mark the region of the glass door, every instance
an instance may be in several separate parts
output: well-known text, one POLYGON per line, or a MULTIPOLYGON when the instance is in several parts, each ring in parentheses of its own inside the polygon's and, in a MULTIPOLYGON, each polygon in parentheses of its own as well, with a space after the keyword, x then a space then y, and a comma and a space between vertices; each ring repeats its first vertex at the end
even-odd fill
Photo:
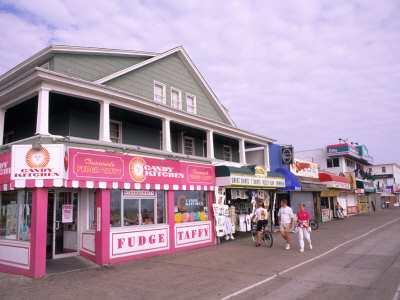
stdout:
POLYGON ((64 192, 54 191, 53 228, 53 244, 52 259, 76 255, 78 254, 78 192, 64 192))

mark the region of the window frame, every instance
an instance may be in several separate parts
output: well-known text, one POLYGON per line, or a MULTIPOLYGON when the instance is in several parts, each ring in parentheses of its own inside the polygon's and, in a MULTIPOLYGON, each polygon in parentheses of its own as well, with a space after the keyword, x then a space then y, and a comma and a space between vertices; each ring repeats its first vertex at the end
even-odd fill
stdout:
POLYGON ((195 139, 193 137, 185 136, 183 138, 183 154, 188 155, 193 155, 191 156, 195 155, 195 139), (191 140, 192 144, 192 149, 191 154, 187 154, 186 151, 186 140, 191 140))
POLYGON ((182 109, 182 94, 181 90, 180 90, 176 88, 172 87, 170 88, 171 90, 171 107, 177 109, 182 109), (173 99, 172 94, 173 96, 173 92, 177 92, 178 94, 178 107, 175 107, 173 104, 173 99))
POLYGON ((110 132, 110 140, 115 143, 120 144, 122 144, 122 123, 121 121, 111 120, 110 121, 110 130, 109 128, 110 132), (117 124, 119 128, 118 133, 119 133, 118 142, 116 142, 112 141, 111 132, 112 128, 111 130, 111 126, 112 122, 113 124, 117 124))
POLYGON ((223 145, 223 157, 224 161, 229 161, 232 162, 233 161, 232 152, 232 146, 228 145, 223 145), (228 148, 229 150, 230 155, 230 159, 228 160, 226 159, 225 155, 226 151, 225 153, 225 148, 228 148))
POLYGON ((382 168, 382 173, 386 173, 386 167, 384 165, 382 168))
POLYGON ((166 84, 162 83, 158 81, 154 81, 153 88, 153 98, 154 102, 162 104, 166 104, 166 84), (156 101, 156 96, 160 96, 156 94, 156 85, 158 85, 162 87, 163 96, 162 94, 161 98, 162 96, 162 100, 161 102, 157 100, 156 101))
POLYGON ((197 107, 196 96, 192 94, 188 93, 186 93, 186 111, 193 114, 197 114, 197 107), (188 99, 190 96, 193 100, 193 106, 189 106, 188 103, 188 99), (188 108, 191 107, 193 108, 193 111, 189 111, 188 108))
POLYGON ((327 168, 336 168, 340 167, 340 159, 337 157, 330 157, 328 158, 327 159, 327 168), (336 158, 338 164, 336 165, 335 166, 334 162, 336 158), (329 161, 331 165, 330 167, 329 165, 329 161))

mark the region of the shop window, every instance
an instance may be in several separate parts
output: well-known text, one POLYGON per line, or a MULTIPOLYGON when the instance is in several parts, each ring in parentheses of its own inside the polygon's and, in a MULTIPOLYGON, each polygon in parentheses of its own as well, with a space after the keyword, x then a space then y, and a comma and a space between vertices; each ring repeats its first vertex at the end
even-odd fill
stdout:
POLYGON ((346 163, 347 167, 349 167, 354 168, 355 164, 354 161, 352 161, 348 159, 346 159, 346 163))
POLYGON ((322 197, 320 198, 321 204, 321 209, 328 209, 329 207, 329 197, 322 197))
POLYGON ((111 190, 110 193, 110 226, 113 227, 120 227, 121 225, 121 190, 111 190))
POLYGON ((386 167, 382 167, 382 173, 386 173, 386 167))
POLYGON ((161 224, 166 222, 165 196, 163 191, 131 191, 129 190, 121 192, 120 190, 113 190, 111 198, 111 213, 110 220, 112 228, 113 227, 141 225, 156 224, 161 224), (122 226, 121 223, 121 219, 123 219, 122 226))
POLYGON ((181 191, 177 192, 174 192, 175 216, 175 223, 187 222, 198 221, 203 221, 208 220, 207 192, 201 191, 181 191))
POLYGON ((122 123, 117 121, 112 121, 111 119, 110 124, 110 140, 115 143, 122 143, 122 123))
POLYGON ((21 240, 26 241, 30 239, 32 200, 32 193, 29 191, 22 190, 20 191, 0 192, 0 239, 21 240))
POLYGON ((89 229, 94 230, 95 230, 95 191, 89 191, 89 229))
POLYGON ((194 139, 189 137, 184 137, 184 154, 189 155, 194 155, 194 139))
POLYGON ((327 161, 327 167, 329 168, 338 167, 340 166, 339 162, 339 158, 328 158, 327 161))
POLYGON ((186 94, 186 98, 187 112, 191 113, 196 114, 196 97, 194 95, 186 94))
POLYGON ((232 161, 232 147, 230 146, 224 145, 223 148, 223 156, 225 161, 232 161))
POLYGON ((178 109, 182 109, 182 102, 181 95, 181 91, 173 88, 171 88, 171 106, 174 108, 178 109))
POLYGON ((154 101, 156 102, 165 104, 166 102, 166 88, 165 84, 163 84, 158 82, 154 82, 154 101))

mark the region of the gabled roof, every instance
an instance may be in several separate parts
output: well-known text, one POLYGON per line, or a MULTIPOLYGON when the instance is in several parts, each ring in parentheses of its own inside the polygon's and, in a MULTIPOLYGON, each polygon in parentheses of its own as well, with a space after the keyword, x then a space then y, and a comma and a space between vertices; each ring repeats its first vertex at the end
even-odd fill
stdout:
POLYGON ((0 76, 0 86, 7 78, 7 81, 10 81, 29 70, 47 61, 56 53, 82 54, 101 55, 123 56, 132 57, 153 57, 159 54, 153 52, 135 51, 129 50, 109 49, 105 48, 83 47, 74 46, 56 45, 50 45, 19 64, 10 70, 0 76))
POLYGON ((131 66, 100 79, 94 82, 102 84, 137 69, 157 61, 163 58, 176 53, 180 58, 185 65, 208 96, 212 99, 215 106, 225 118, 232 126, 236 126, 234 122, 229 115, 226 108, 223 106, 206 81, 190 58, 182 46, 177 47, 157 55, 142 62, 131 66))

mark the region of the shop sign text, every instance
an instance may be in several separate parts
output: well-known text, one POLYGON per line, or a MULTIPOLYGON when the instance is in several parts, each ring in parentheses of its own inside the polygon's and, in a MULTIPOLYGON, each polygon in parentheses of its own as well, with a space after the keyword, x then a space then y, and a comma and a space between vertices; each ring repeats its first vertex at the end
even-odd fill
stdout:
POLYGON ((230 175, 231 185, 243 185, 263 187, 285 187, 285 180, 282 178, 264 178, 247 176, 235 175, 230 175))
POLYGON ((165 250, 169 249, 169 237, 167 228, 162 228, 158 229, 138 230, 133 231, 121 232, 112 232, 112 257, 124 256, 129 255, 136 255, 149 252, 165 250))
POLYGON ((297 159, 294 159, 294 163, 290 165, 290 171, 296 175, 297 176, 309 177, 314 178, 319 178, 318 167, 319 166, 315 163, 309 162, 297 159))
POLYGON ((201 243, 211 242, 211 223, 206 224, 190 225, 187 226, 183 225, 175 225, 175 247, 181 247, 188 246, 201 243))

